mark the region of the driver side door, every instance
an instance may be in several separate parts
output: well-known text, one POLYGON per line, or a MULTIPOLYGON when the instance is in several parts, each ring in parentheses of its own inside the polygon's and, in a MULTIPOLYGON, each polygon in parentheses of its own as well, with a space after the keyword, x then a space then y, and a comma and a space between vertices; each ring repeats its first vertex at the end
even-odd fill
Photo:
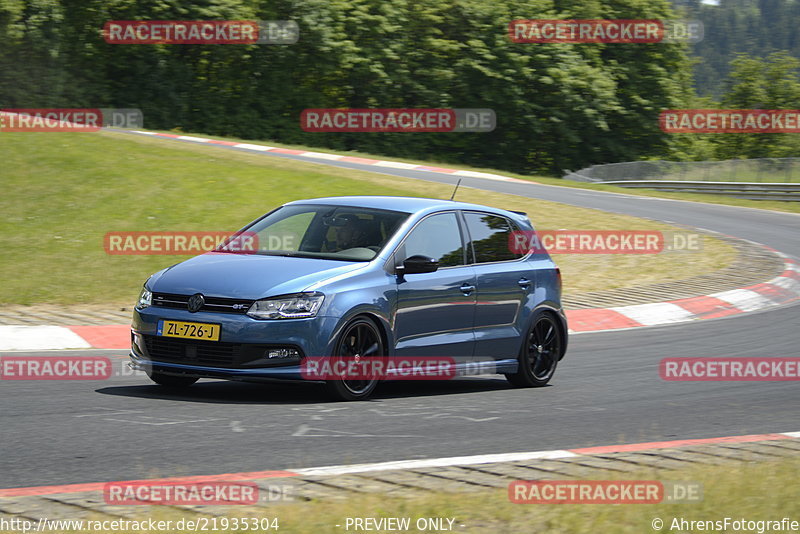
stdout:
POLYGON ((463 360, 472 357, 474 348, 474 335, 473 330, 476 302, 476 276, 474 268, 466 264, 464 233, 456 211, 434 213, 421 220, 411 231, 393 256, 394 265, 402 264, 403 260, 415 255, 422 255, 439 260, 439 269, 433 273, 406 274, 397 279, 397 301, 395 317, 395 353, 400 356, 445 356, 463 360))

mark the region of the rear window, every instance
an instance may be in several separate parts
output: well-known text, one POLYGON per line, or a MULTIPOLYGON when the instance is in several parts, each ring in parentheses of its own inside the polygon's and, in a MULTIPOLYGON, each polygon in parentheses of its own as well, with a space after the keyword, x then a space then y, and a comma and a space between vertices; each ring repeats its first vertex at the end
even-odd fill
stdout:
POLYGON ((525 255, 513 251, 509 245, 514 226, 509 220, 504 217, 484 213, 472 212, 464 212, 467 227, 475 254, 475 263, 485 263, 515 260, 525 255))

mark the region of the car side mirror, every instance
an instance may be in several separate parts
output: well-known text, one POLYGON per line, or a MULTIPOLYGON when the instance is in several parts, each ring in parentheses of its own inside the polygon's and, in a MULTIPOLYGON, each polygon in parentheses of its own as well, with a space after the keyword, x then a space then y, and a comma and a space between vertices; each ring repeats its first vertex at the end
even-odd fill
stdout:
POLYGON ((397 275, 410 274, 430 273, 437 271, 439 264, 438 260, 422 255, 414 255, 403 261, 402 265, 396 266, 397 275))

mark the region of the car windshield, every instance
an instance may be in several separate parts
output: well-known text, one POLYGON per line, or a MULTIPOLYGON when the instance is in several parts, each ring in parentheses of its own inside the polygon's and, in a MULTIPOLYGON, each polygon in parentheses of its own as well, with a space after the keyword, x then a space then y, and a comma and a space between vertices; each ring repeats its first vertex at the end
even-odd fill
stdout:
MULTIPOLYGON (((243 230, 242 233, 253 238, 253 245, 251 253, 292 257, 307 257, 346 261, 369 261, 374 258, 409 215, 408 213, 360 207, 323 205, 290 205, 281 207, 243 230)), ((230 252, 224 246, 216 251, 230 252)))

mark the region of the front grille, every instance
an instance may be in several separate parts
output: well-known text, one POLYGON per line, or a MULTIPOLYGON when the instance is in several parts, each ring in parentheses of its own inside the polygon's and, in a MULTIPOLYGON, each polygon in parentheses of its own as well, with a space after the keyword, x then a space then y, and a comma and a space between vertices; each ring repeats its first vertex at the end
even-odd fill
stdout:
POLYGON ((264 360, 266 351, 276 345, 262 344, 249 344, 222 342, 201 341, 150 335, 142 335, 148 358, 153 361, 166 363, 199 364, 214 367, 228 367, 233 368, 246 367, 250 364, 260 367, 267 367, 285 365, 290 365, 298 360, 282 359, 264 360))
MULTIPOLYGON (((245 314, 255 301, 251 300, 204 296, 205 304, 199 311, 224 313, 245 314)), ((163 293, 153 293, 152 301, 152 305, 165 308, 179 309, 186 310, 188 300, 192 295, 187 295, 163 293)))
POLYGON ((217 342, 208 342, 167 338, 167 337, 144 335, 146 349, 151 359, 155 361, 160 361, 182 363, 196 363, 212 365, 233 365, 243 363, 238 361, 241 345, 233 343, 217 342))

